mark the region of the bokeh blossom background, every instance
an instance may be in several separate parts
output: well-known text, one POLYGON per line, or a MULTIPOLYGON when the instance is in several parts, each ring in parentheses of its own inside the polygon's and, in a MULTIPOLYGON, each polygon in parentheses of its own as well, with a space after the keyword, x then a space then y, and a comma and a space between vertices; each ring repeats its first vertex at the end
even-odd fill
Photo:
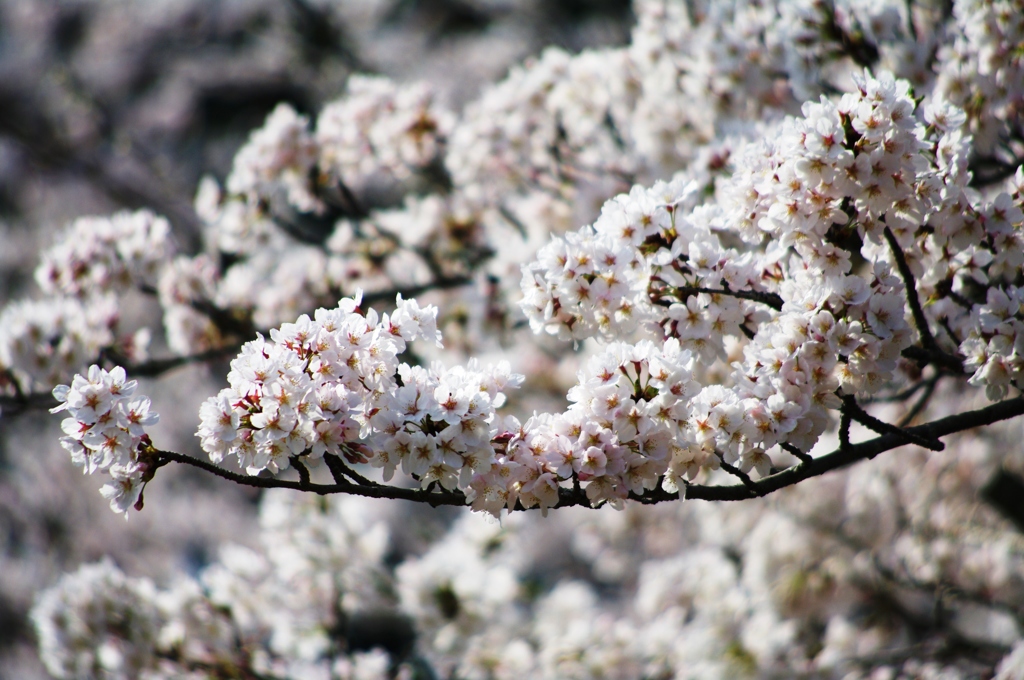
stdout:
MULTIPOLYGON (((753 485, 775 471, 872 436, 871 417, 911 425, 1018 397, 1024 375, 1024 211, 1024 6, 1018 1, 675 2, 666 0, 69 1, 9 0, 0 4, 0 332, 11 360, 0 430, 0 678, 88 677, 559 678, 1024 678, 1024 431, 1019 419, 944 438, 945 451, 928 440, 743 503, 621 503, 623 497, 723 480, 753 485), (160 448, 258 471, 288 468, 288 460, 239 448, 240 434, 283 428, 268 410, 243 423, 232 410, 254 386, 273 392, 251 364, 295 352, 295 339, 332 313, 299 319, 360 290, 389 314, 404 357, 449 367, 403 373, 396 399, 408 399, 413 382, 448 391, 446 421, 467 431, 483 427, 533 461, 479 474, 463 448, 431 467, 374 454, 360 472, 460 487, 483 513, 380 500, 247 489, 179 465, 161 469, 136 513, 133 495, 113 496, 111 513, 82 446, 57 441, 97 422, 63 390, 72 431, 56 416, 18 403, 15 386, 44 394, 97 358, 128 362, 213 350, 207 360, 135 376, 91 371, 88 379, 149 396, 160 422, 149 426, 143 402, 124 400, 160 448), (572 478, 600 507, 498 514, 507 501, 550 506, 572 478), (32 323, 65 325, 21 355, 10 349, 32 323), (925 310, 906 309, 898 259, 918 277, 925 310), (68 363, 31 361, 77 333, 68 363), (693 284, 751 292, 747 299, 681 293, 693 284), (840 387, 871 411, 840 422, 840 387), (229 362, 258 329, 272 342, 229 362), (646 323, 674 339, 655 345, 638 339, 646 323), (426 305, 434 305, 446 352, 437 349, 426 305), (583 454, 561 445, 581 432, 591 440, 583 454), (423 307, 393 300, 395 290, 416 292, 423 307), (504 485, 500 473, 519 470, 525 483, 504 485), (620 394, 619 368, 637 394, 620 394)), ((405 423, 372 423, 390 437, 405 423)))
MULTIPOLYGON (((453 1, 360 0, 356 2, 279 2, 162 0, 158 2, 12 0, 0 3, 0 300, 4 304, 31 293, 38 256, 74 218, 145 207, 172 219, 174 239, 186 248, 197 245, 200 223, 191 204, 202 176, 227 177, 236 151, 278 103, 287 102, 302 112, 316 112, 339 94, 351 73, 383 74, 402 82, 428 79, 451 106, 462 105, 519 60, 553 43, 571 50, 626 42, 632 21, 629 2, 453 1)), ((111 513, 96 492, 99 484, 70 465, 58 445, 59 418, 33 411, 0 422, 0 678, 15 680, 49 677, 39 660, 28 612, 37 594, 64 573, 108 555, 127 572, 166 580, 179 571, 195 574, 214 557, 223 541, 257 545, 256 495, 186 471, 149 499, 154 509, 127 521, 111 513)), ((227 363, 209 369, 187 368, 165 380, 153 396, 165 432, 180 450, 198 450, 191 436, 198 422, 198 408, 173 408, 201 393, 216 393, 227 363)), ((159 323, 159 317, 141 301, 126 313, 159 323)), ((451 513, 439 512, 436 522, 451 521, 451 513)))

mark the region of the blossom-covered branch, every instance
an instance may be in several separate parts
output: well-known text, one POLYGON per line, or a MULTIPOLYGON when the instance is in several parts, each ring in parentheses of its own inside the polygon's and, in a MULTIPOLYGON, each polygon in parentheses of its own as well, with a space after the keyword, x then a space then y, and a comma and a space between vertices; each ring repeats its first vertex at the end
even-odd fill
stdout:
POLYGON ((1024 469, 1017 442, 1024 405, 1024 145, 1019 118, 1024 87, 1024 9, 1018 2, 637 2, 630 45, 571 54, 553 47, 527 60, 458 111, 427 83, 352 75, 338 98, 315 112, 281 103, 247 140, 224 181, 203 180, 195 202, 203 227, 201 248, 179 251, 160 217, 144 212, 78 220, 42 258, 39 299, 9 305, 0 324, 0 403, 16 410, 56 384, 66 449, 80 468, 110 476, 102 492, 118 513, 165 502, 173 468, 194 468, 230 484, 261 489, 259 538, 246 536, 182 578, 157 585, 103 561, 66 577, 35 605, 42 656, 54 675, 163 678, 217 674, 275 678, 780 678, 1015 678, 1023 674, 1024 544, 1013 529, 1024 469), (156 415, 132 379, 233 355, 227 378, 198 396, 200 457, 157 442, 156 415), (163 332, 171 359, 149 360, 142 351, 148 330, 163 332), (502 521, 382 501, 473 507, 502 521), (362 638, 383 618, 387 641, 362 638), (122 317, 139 300, 152 318, 122 317))

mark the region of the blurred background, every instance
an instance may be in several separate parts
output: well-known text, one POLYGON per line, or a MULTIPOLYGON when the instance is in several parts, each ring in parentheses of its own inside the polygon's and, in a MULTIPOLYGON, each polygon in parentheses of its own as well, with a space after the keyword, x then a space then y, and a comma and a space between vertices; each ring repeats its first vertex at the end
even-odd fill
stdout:
MULTIPOLYGON (((347 76, 355 72, 384 74, 399 82, 428 79, 441 94, 443 101, 456 110, 518 61, 550 44, 576 51, 589 46, 624 44, 633 21, 628 0, 0 0, 0 306, 33 293, 32 273, 40 250, 75 216, 107 214, 123 208, 149 207, 170 219, 180 251, 188 252, 198 246, 198 221, 191 204, 200 177, 209 174, 223 182, 238 148, 278 102, 287 102, 303 113, 315 112, 338 94, 347 76)), ((225 540, 255 545, 256 494, 183 470, 173 470, 147 493, 147 509, 126 523, 97 494, 101 479, 80 476, 58 444, 59 419, 44 412, 28 412, 0 419, 0 680, 44 678, 27 613, 37 592, 80 564, 110 554, 127 573, 161 579, 183 570, 194 574, 215 557, 216 546, 225 540)), ((198 393, 215 393, 227 369, 226 365, 184 368, 163 381, 153 405, 164 416, 157 434, 168 447, 194 453, 195 409, 174 408, 198 393)))

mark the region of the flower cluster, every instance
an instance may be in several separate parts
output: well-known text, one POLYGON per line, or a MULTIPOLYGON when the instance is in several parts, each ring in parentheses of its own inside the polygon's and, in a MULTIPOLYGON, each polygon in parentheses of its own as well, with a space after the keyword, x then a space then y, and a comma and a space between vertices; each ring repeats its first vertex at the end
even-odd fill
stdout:
POLYGON ((346 95, 324 107, 316 119, 315 131, 310 130, 309 119, 285 104, 279 105, 237 154, 227 185, 228 191, 251 204, 278 201, 282 198, 303 213, 324 213, 339 181, 343 187, 360 189, 372 179, 392 178, 405 181, 414 171, 422 171, 435 161, 452 126, 452 115, 436 104, 432 90, 425 84, 400 86, 383 77, 353 76, 348 82, 346 95))
MULTIPOLYGON (((535 416, 526 422, 508 445, 508 470, 500 473, 518 478, 515 488, 524 506, 551 506, 557 499, 557 484, 570 479, 584 486, 590 502, 621 501, 630 493, 639 494, 656 487, 671 463, 689 443, 690 402, 701 386, 691 378, 695 362, 690 352, 680 348, 680 343, 672 338, 659 347, 647 340, 637 344, 613 343, 591 358, 580 372, 578 384, 567 395, 573 404, 564 414, 535 416)), ((486 476, 474 481, 477 501, 473 507, 497 512, 492 499, 501 496, 500 488, 489 487, 486 476)))
POLYGON ((289 105, 280 103, 268 117, 263 127, 254 132, 247 143, 237 152, 232 170, 227 181, 227 190, 254 203, 263 197, 270 198, 278 186, 284 190, 289 201, 301 210, 308 212, 322 210, 322 205, 310 186, 310 176, 316 162, 318 151, 316 143, 308 129, 308 118, 300 115, 289 105))
MULTIPOLYGON (((872 394, 894 376, 900 355, 914 340, 907 320, 905 283, 897 276, 895 245, 913 273, 935 272, 943 262, 946 273, 923 279, 933 292, 943 280, 955 291, 967 276, 984 283, 984 268, 994 260, 988 245, 971 242, 971 221, 956 219, 954 206, 966 201, 957 110, 941 102, 927 108, 928 127, 916 124, 907 82, 861 74, 857 92, 804 105, 804 118, 786 120, 774 128, 770 141, 740 145, 731 152, 736 174, 716 183, 712 202, 700 203, 707 192, 683 175, 671 183, 633 191, 608 202, 594 226, 553 240, 524 271, 522 305, 534 329, 573 339, 623 337, 645 326, 677 340, 708 363, 730 356, 728 341, 740 345, 745 360, 735 364, 732 382, 715 401, 720 404, 757 400, 741 409, 754 431, 741 437, 750 446, 736 447, 741 417, 726 418, 734 428, 715 426, 716 437, 727 461, 786 442, 808 451, 828 423, 827 409, 838 407, 837 388, 848 394, 872 394), (853 238, 872 267, 855 272, 847 240, 853 238), (935 231, 921 231, 918 226, 931 218, 935 231)), ((1008 195, 996 201, 1000 218, 992 238, 1013 236, 1020 221, 1008 195)), ((1008 260, 1003 270, 1018 271, 1008 260)))
POLYGON ((953 9, 956 25, 952 40, 942 46, 939 56, 941 63, 936 89, 952 102, 966 111, 969 118, 969 130, 974 135, 979 151, 985 153, 993 152, 1001 139, 1012 133, 1010 121, 1019 114, 1019 107, 1024 94, 1024 59, 1020 50, 1009 46, 1019 46, 1024 40, 1024 24, 1020 3, 1012 0, 985 1, 977 0, 962 0, 955 3, 953 9))
MULTIPOLYGON (((437 276, 465 276, 467 269, 478 266, 485 252, 476 204, 438 193, 422 197, 408 194, 404 207, 394 205, 402 193, 450 183, 441 160, 453 122, 452 114, 438 104, 432 90, 424 84, 399 85, 381 77, 352 76, 342 97, 324 107, 314 123, 284 104, 277 108, 238 154, 224 194, 212 179, 205 179, 196 198, 196 209, 206 223, 209 246, 236 256, 216 274, 208 300, 220 308, 248 314, 259 329, 277 325, 358 289, 372 292, 425 283, 437 276)), ((178 309, 176 322, 186 322, 201 348, 204 338, 201 320, 178 309)))
POLYGON ((168 221, 147 210, 141 210, 133 213, 121 212, 109 217, 83 217, 75 220, 56 244, 43 253, 41 263, 35 273, 37 282, 45 293, 84 297, 110 292, 118 293, 143 284, 153 285, 159 268, 174 252, 168 221))
POLYGON ((399 298, 394 313, 380 316, 372 309, 361 311, 358 297, 342 300, 337 309, 319 309, 311 320, 307 315, 272 331, 270 343, 261 338, 246 344, 232 364, 228 387, 202 405, 199 433, 203 448, 215 462, 233 454, 250 474, 289 468, 292 458, 314 463, 326 454, 340 455, 352 462, 368 462, 383 469, 385 480, 390 480, 398 466, 421 481, 424 488, 435 481, 448 489, 468 485, 471 473, 489 469, 495 457, 492 444, 494 409, 504 403, 504 389, 518 386, 521 377, 510 373, 507 363, 483 369, 472 364, 447 370, 439 364, 427 369, 398 361, 410 341, 421 339, 440 344, 435 308, 399 298))
MULTIPOLYGON (((345 96, 308 118, 282 104, 239 152, 224 192, 206 180, 195 201, 206 228, 206 252, 157 265, 147 251, 170 253, 162 220, 144 216, 87 222, 47 255, 39 283, 57 302, 12 304, 0 317, 0 384, 9 396, 52 381, 101 355, 115 360, 113 296, 131 285, 157 288, 171 351, 185 355, 279 326, 243 346, 220 393, 202 403, 198 438, 214 464, 234 457, 256 484, 468 503, 479 512, 458 517, 343 498, 271 491, 261 497, 260 543, 225 547, 212 563, 160 590, 105 563, 70 577, 38 602, 35 619, 44 659, 55 676, 198 677, 221 673, 250 677, 670 678, 1016 678, 1024 667, 1024 548, 997 493, 1024 473, 1019 427, 986 427, 985 436, 943 434, 944 456, 913 447, 788 489, 779 489, 865 451, 862 427, 887 433, 874 442, 907 441, 973 417, 1021 408, 1017 399, 986 409, 979 404, 1024 390, 1024 172, 1021 155, 1021 0, 889 3, 875 0, 637 1, 631 45, 572 54, 552 48, 513 70, 455 117, 423 86, 352 75, 345 96), (377 301, 408 287, 421 297, 375 312, 357 296, 312 312, 362 287, 377 301), (522 310, 538 339, 527 349, 525 324, 507 314, 511 273, 521 282, 522 310), (755 496, 772 491, 769 503, 655 503, 669 497, 755 496), (472 357, 515 344, 514 364, 455 359, 463 348, 472 357), (503 330, 475 345, 447 329, 494 329, 503 330), (902 429, 920 416, 933 427, 902 429), (274 476, 293 467, 300 482, 274 476)), ((64 445, 78 466, 114 477, 104 490, 115 510, 127 512, 162 459, 145 435, 156 416, 123 371, 94 368, 54 391, 66 412, 64 445)))
MULTIPOLYGON (((502 303, 514 299, 518 265, 530 261, 547 236, 592 219, 602 200, 636 180, 649 181, 691 163, 687 176, 696 177, 701 155, 725 133, 763 134, 749 123, 768 111, 797 112, 798 99, 848 87, 856 64, 887 67, 916 85, 927 86, 938 31, 934 14, 859 3, 826 4, 811 2, 687 6, 657 2, 636 2, 637 23, 629 48, 590 50, 575 56, 554 48, 516 68, 456 117, 437 104, 435 95, 423 83, 397 84, 380 77, 350 76, 344 96, 326 106, 314 120, 282 105, 239 153, 223 197, 211 179, 201 189, 196 208, 208 226, 208 245, 234 255, 219 273, 214 303, 266 329, 361 288, 371 292, 427 283, 457 262, 457 277, 480 267, 492 251, 484 239, 511 244, 509 225, 527 239, 486 266, 497 279, 502 303), (405 229, 383 228, 388 223, 415 223, 417 239, 405 239, 405 229), (406 192, 404 206, 395 207, 397 192, 406 192)), ((191 336, 200 352, 214 336, 206 321, 179 307, 168 321, 177 348, 191 336)))
POLYGON ((211 258, 203 254, 194 257, 178 256, 165 263, 160 276, 157 289, 160 303, 163 310, 163 323, 168 346, 174 352, 179 355, 205 351, 221 345, 223 341, 221 331, 209 317, 196 309, 196 305, 209 304, 215 299, 218 272, 211 258))
MULTIPOLYGON (((441 540, 434 543, 425 555, 408 559, 398 566, 394 575, 399 604, 415 623, 418 631, 430 640, 430 646, 456 658, 466 653, 474 638, 491 626, 493 621, 502 620, 512 627, 520 621, 514 606, 519 594, 517 556, 502 548, 503 531, 497 523, 481 522, 478 516, 463 515, 441 540)), ((450 669, 438 668, 443 672, 450 669)))
POLYGON ((88 474, 103 471, 113 478, 101 488, 101 494, 110 501, 111 510, 127 515, 130 507, 140 508, 142 489, 153 473, 153 461, 140 454, 142 446, 149 441, 146 428, 159 422, 158 414, 150 410, 150 398, 135 394, 137 381, 127 379, 124 369, 118 366, 109 371, 93 364, 86 376, 76 375, 70 386, 61 384, 54 388, 53 395, 62 404, 52 409, 52 413, 67 411, 69 417, 61 421, 65 436, 60 439, 62 447, 71 454, 72 462, 88 474))
POLYGON ((165 260, 174 252, 168 221, 147 210, 132 213, 122 212, 109 217, 83 217, 72 222, 54 245, 44 252, 35 273, 36 282, 48 297, 33 301, 23 301, 6 306, 0 313, 0 373, 13 378, 19 390, 26 393, 39 388, 49 390, 98 358, 101 350, 116 346, 117 352, 131 360, 141 360, 145 355, 150 333, 145 327, 124 339, 115 336, 120 316, 117 296, 132 288, 154 286, 165 260))
POLYGON ((526 194, 536 189, 558 199, 571 199, 573 177, 588 178, 632 172, 633 164, 618 135, 628 133, 625 115, 629 108, 628 65, 621 50, 589 51, 574 57, 554 47, 510 72, 505 80, 487 89, 466 111, 463 122, 453 132, 446 164, 456 186, 467 194, 493 203, 509 194, 526 194))
POLYGON ((994 401, 1005 398, 1011 385, 1018 389, 1024 389, 1024 289, 1014 286, 1006 288, 989 288, 985 305, 975 305, 971 314, 971 329, 968 336, 960 346, 960 350, 966 358, 965 367, 974 372, 969 381, 973 385, 985 387, 987 396, 994 401))
POLYGON ((408 179, 414 172, 423 170, 436 161, 454 125, 454 116, 436 103, 434 91, 424 83, 400 85, 385 78, 354 75, 346 82, 346 96, 324 107, 317 119, 315 137, 319 150, 318 167, 324 172, 332 174, 349 187, 359 188, 371 178, 389 177, 400 181, 408 179))
POLYGON ((535 332, 545 331, 564 339, 581 339, 598 335, 606 339, 630 336, 642 322, 656 318, 647 291, 652 265, 639 250, 645 242, 670 242, 677 233, 675 219, 677 205, 686 199, 682 195, 689 187, 660 183, 649 190, 636 187, 627 195, 621 195, 606 203, 599 218, 591 228, 553 238, 550 243, 539 251, 535 262, 524 267, 522 306, 535 332))
POLYGON ((316 119, 315 131, 310 130, 309 119, 285 104, 279 105, 237 154, 227 185, 228 191, 251 204, 279 202, 282 198, 302 213, 323 213, 341 185, 348 189, 361 189, 373 179, 407 180, 413 172, 425 170, 437 157, 452 126, 452 115, 436 104, 432 90, 426 84, 398 85, 383 77, 354 76, 348 80, 346 95, 324 107, 316 119))
POLYGON ((11 375, 20 390, 26 393, 36 389, 49 389, 53 385, 66 381, 96 358, 101 348, 110 346, 114 341, 114 329, 118 316, 116 305, 112 297, 104 296, 87 301, 70 298, 60 298, 38 301, 22 301, 5 307, 0 315, 0 372, 11 375))

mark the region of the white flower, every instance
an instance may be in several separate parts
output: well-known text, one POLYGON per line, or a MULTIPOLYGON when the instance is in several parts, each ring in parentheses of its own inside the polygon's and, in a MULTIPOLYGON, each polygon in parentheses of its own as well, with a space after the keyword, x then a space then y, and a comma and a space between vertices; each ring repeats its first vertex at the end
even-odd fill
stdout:
POLYGON ((111 511, 124 513, 126 519, 128 518, 130 509, 136 506, 141 494, 144 485, 141 478, 141 473, 115 467, 110 468, 113 480, 103 485, 100 490, 101 495, 110 502, 111 511))

